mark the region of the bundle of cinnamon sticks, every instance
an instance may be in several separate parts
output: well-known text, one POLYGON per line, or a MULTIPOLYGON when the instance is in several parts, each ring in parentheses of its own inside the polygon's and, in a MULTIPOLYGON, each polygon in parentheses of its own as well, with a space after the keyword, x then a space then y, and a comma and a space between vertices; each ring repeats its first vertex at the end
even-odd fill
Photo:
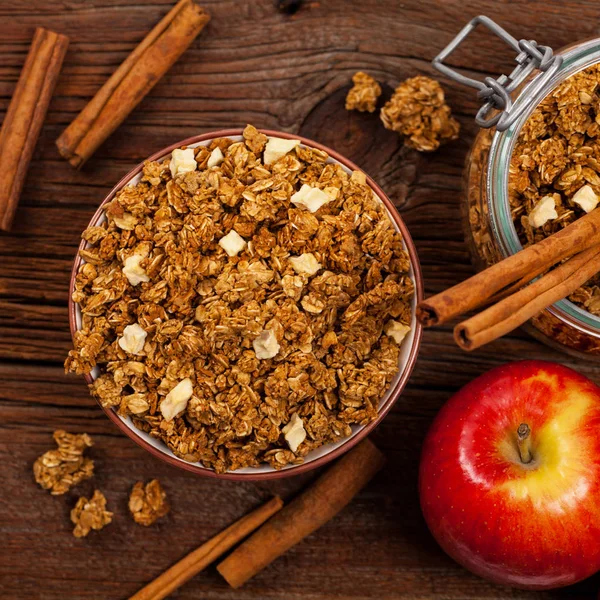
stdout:
POLYGON ((473 350, 498 338, 515 329, 546 308, 566 297, 600 271, 600 209, 596 209, 555 234, 505 259, 461 283, 420 303, 417 308, 417 318, 425 327, 442 324, 467 312, 487 306, 483 311, 457 325, 454 329, 455 342, 464 350, 473 350))

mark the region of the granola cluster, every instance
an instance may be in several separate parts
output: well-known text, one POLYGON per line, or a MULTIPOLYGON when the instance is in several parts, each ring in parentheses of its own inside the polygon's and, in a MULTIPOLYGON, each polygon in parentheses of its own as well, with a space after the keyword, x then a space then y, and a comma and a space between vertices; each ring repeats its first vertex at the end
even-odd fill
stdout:
POLYGON ((397 132, 404 136, 406 145, 420 151, 427 152, 437 150, 442 144, 458 138, 460 126, 457 120, 452 117, 450 108, 445 102, 444 92, 439 82, 426 76, 416 76, 405 81, 397 87, 392 97, 381 110, 381 120, 386 128, 397 132))
POLYGON ((93 445, 91 438, 86 434, 71 434, 61 430, 56 430, 53 436, 58 448, 46 452, 37 459, 33 466, 35 481, 44 489, 49 490, 52 495, 61 495, 66 493, 71 487, 92 476, 94 471, 94 463, 90 458, 84 457, 84 451, 93 445))
POLYGON ((376 109, 377 101, 382 92, 381 87, 373 77, 363 72, 357 72, 352 78, 354 86, 350 90, 347 95, 345 105, 346 110, 356 110, 362 112, 368 112, 373 113, 376 109))
POLYGON ((170 162, 148 162, 139 183, 122 189, 106 207, 106 221, 82 233, 89 246, 80 253, 85 262, 77 274, 73 299, 82 309, 82 325, 65 365, 68 371, 88 374, 97 364, 101 372, 90 389, 101 404, 132 420, 136 427, 163 441, 177 456, 222 472, 267 462, 276 468, 301 461, 310 450, 350 435, 352 424, 367 424, 376 417, 381 398, 398 369, 400 345, 410 323, 413 286, 402 238, 360 171, 349 175, 322 151, 301 146, 297 140, 269 138, 248 125, 240 142, 219 138, 206 147, 175 149, 170 162))
MULTIPOLYGON (((517 141, 511 161, 508 185, 509 199, 514 224, 522 243, 526 246, 539 242, 594 209, 598 203, 600 191, 600 67, 595 65, 568 78, 543 100, 525 123, 517 141)), ((600 315, 600 277, 596 276, 570 295, 569 299, 594 314, 600 315)))
POLYGON ((155 479, 149 482, 145 485, 140 481, 135 484, 131 492, 128 505, 131 515, 136 523, 146 526, 152 525, 155 521, 169 513, 170 507, 166 499, 166 494, 159 481, 155 479))
POLYGON ((73 535, 78 538, 87 536, 91 530, 99 530, 112 522, 113 513, 106 510, 106 498, 99 490, 95 490, 91 499, 80 497, 75 506, 71 511, 71 520, 75 526, 73 531, 73 535))

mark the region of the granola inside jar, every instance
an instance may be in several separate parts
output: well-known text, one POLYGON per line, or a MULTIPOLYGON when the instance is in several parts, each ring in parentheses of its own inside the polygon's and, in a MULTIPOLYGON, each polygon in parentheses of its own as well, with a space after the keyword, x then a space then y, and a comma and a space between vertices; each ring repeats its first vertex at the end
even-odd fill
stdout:
MULTIPOLYGON (((595 208, 600 198, 600 112, 600 38, 573 45, 556 53, 563 59, 560 68, 540 86, 539 79, 543 73, 529 79, 528 83, 513 99, 513 109, 527 105, 516 120, 502 131, 495 129, 481 129, 467 158, 464 184, 463 221, 466 239, 477 269, 483 269, 554 233, 595 208)), ((551 346, 575 355, 589 357, 600 354, 600 279, 596 276, 566 299, 556 303, 529 321, 525 328, 530 334, 551 346)))

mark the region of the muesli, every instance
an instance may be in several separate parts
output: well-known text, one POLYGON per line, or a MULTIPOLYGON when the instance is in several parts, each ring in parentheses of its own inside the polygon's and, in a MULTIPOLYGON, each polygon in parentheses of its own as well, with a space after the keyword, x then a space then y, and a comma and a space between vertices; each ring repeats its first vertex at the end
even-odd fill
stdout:
MULTIPOLYGON (((511 161, 508 188, 513 221, 521 242, 526 246, 533 244, 558 231, 595 208, 598 204, 600 191, 600 96, 597 89, 600 79, 600 67, 595 65, 568 78, 543 100, 525 123, 517 141, 511 161)), ((569 299, 593 314, 600 315, 600 278, 595 276, 568 297, 569 299)))
POLYGON ((102 405, 132 419, 135 426, 161 440, 179 457, 223 472, 266 462, 276 468, 301 461, 312 449, 350 435, 352 424, 366 425, 377 416, 378 405, 399 367, 400 346, 410 327, 413 290, 408 253, 385 208, 359 171, 349 175, 321 150, 304 147, 296 140, 269 138, 248 125, 241 141, 217 138, 206 147, 175 149, 169 162, 146 162, 140 183, 122 189, 105 208, 106 220, 82 233, 89 246, 80 253, 85 262, 77 274, 73 299, 82 309, 82 325, 65 365, 68 371, 87 374, 97 365, 100 371, 90 390, 102 405))

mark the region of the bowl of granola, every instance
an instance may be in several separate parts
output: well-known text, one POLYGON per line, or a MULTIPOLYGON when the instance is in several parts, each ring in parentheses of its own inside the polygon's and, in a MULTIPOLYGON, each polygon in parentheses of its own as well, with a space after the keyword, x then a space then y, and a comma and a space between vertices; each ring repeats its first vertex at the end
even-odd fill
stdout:
POLYGON ((125 176, 109 193, 83 233, 71 280, 69 314, 74 347, 65 364, 67 371, 84 375, 92 393, 108 417, 130 438, 163 461, 199 474, 220 478, 257 480, 293 475, 321 465, 345 452, 371 432, 399 397, 415 364, 422 334, 414 311, 423 294, 418 255, 404 222, 381 188, 350 161, 318 143, 300 137, 248 127, 192 137, 158 152, 125 176))

